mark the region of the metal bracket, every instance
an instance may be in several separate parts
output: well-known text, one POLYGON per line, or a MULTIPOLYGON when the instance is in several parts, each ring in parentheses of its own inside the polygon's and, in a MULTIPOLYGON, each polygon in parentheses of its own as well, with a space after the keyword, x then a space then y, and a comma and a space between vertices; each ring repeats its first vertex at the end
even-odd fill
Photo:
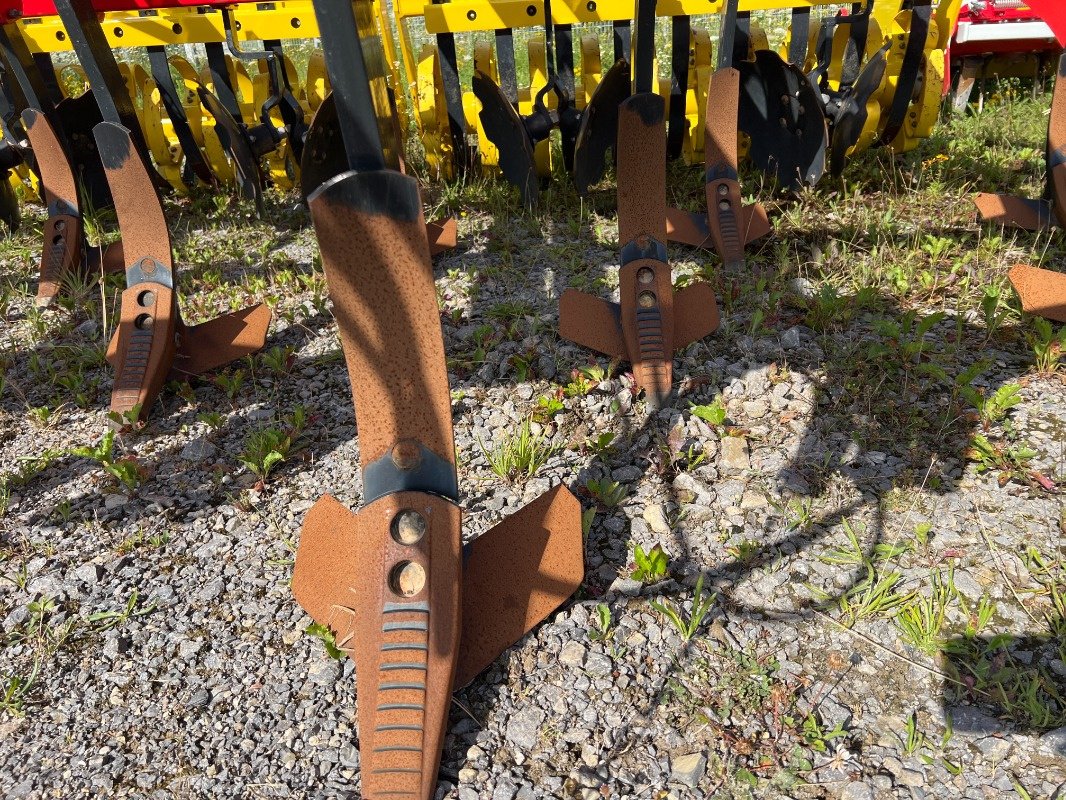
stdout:
POLYGON ((386 495, 406 491, 424 492, 442 497, 453 502, 458 502, 458 487, 455 466, 415 440, 402 440, 395 444, 389 453, 366 465, 363 472, 364 492, 364 506, 386 495))

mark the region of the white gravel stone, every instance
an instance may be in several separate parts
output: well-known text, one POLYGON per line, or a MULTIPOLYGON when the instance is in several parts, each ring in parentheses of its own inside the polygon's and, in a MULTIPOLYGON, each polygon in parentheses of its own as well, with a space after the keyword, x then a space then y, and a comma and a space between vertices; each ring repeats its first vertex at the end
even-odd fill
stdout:
POLYGON ((696 787, 705 773, 707 762, 706 756, 701 753, 695 753, 675 757, 671 759, 671 780, 681 783, 692 788, 696 787))
POLYGON ((750 464, 747 441, 743 438, 731 436, 722 437, 720 448, 720 464, 723 469, 729 472, 738 473, 750 469, 750 464))

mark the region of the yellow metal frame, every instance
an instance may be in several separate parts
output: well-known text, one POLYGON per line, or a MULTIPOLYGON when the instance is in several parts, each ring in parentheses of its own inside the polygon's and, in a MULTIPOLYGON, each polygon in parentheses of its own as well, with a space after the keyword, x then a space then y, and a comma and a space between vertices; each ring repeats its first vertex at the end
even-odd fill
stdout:
MULTIPOLYGON (((100 15, 102 26, 110 46, 114 49, 174 44, 225 42, 225 33, 221 10, 211 7, 175 7, 158 10, 107 12, 100 15)), ((317 38, 318 28, 310 0, 279 0, 266 3, 242 3, 231 8, 236 40, 240 41, 317 38)), ((59 16, 22 18, 17 24, 31 51, 48 53, 67 52, 73 49, 59 16)))

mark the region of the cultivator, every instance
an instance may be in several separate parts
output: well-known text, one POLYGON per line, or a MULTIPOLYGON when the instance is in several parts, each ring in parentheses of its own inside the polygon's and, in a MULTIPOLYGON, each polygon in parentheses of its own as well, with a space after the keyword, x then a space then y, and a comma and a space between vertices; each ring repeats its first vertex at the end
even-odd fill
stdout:
MULTIPOLYGON (((816 183, 826 170, 841 175, 849 157, 873 146, 909 151, 928 132, 936 117, 943 85, 944 48, 959 12, 958 0, 877 0, 848 4, 826 0, 741 0, 732 14, 720 15, 724 0, 661 0, 655 13, 670 25, 657 50, 652 90, 665 99, 667 158, 704 163, 708 130, 714 129, 712 160, 720 159, 723 145, 793 189, 816 183), (729 68, 740 74, 735 114, 719 104, 711 74, 729 68), (724 145, 735 115, 737 146, 724 145)), ((556 152, 582 195, 602 179, 615 146, 619 104, 630 94, 629 47, 632 10, 628 0, 457 0, 443 3, 395 0, 390 21, 381 2, 369 2, 367 14, 387 64, 380 88, 397 112, 397 131, 383 146, 403 150, 408 133, 418 136, 429 172, 449 180, 474 170, 501 173, 532 208, 555 169, 556 152)), ((178 0, 95 0, 100 43, 121 58, 109 92, 158 186, 184 193, 199 187, 233 186, 258 204, 265 186, 302 189, 301 168, 311 169, 310 185, 343 160, 335 141, 315 142, 303 164, 309 123, 330 90, 322 52, 306 42, 319 36, 309 0, 264 3, 178 0)), ((15 198, 40 195, 18 117, 25 108, 37 108, 47 115, 94 210, 112 203, 92 145, 91 127, 101 118, 85 87, 93 81, 84 63, 70 63, 71 21, 48 0, 2 0, 6 95, 0 168, 9 174, 0 191, 0 216, 16 225, 15 198)), ((686 221, 678 237, 687 242, 699 234, 686 221)))
MULTIPOLYGON (((299 160, 308 122, 327 90, 320 56, 311 54, 303 83, 282 44, 289 39, 312 39, 318 34, 308 2, 270 4, 269 10, 255 4, 185 4, 178 0, 150 5, 102 0, 94 5, 104 45, 125 57, 118 65, 119 80, 109 89, 123 109, 135 138, 143 141, 157 171, 169 187, 183 193, 198 185, 236 184, 247 198, 258 198, 266 181, 286 190, 298 184, 299 160), (206 61, 198 71, 184 54, 166 52, 167 45, 202 46, 206 61), (262 42, 262 50, 241 50, 242 42, 262 42), (258 72, 250 75, 248 63, 256 65, 258 72)), ((55 67, 52 58, 74 48, 69 23, 48 0, 35 0, 7 8, 6 32, 33 61, 56 101, 75 98, 90 82, 84 63, 55 67)))
MULTIPOLYGON (((743 202, 739 168, 745 158, 788 190, 812 186, 827 172, 839 177, 854 154, 876 146, 906 152, 930 131, 942 95, 945 48, 960 0, 874 0, 845 7, 829 0, 635 0, 504 0, 393 0, 391 21, 379 0, 296 0, 226 3, 214 0, 0 0, 3 80, 0 96, 0 217, 16 226, 18 197, 41 199, 46 208, 37 305, 52 305, 74 273, 124 272, 118 325, 106 353, 116 375, 109 408, 127 421, 145 417, 166 381, 207 373, 263 347, 271 313, 261 304, 196 325, 184 324, 162 193, 234 188, 259 205, 265 186, 300 190, 311 215, 350 381, 359 435, 362 508, 357 514, 326 494, 305 518, 292 581, 295 598, 357 664, 360 782, 364 798, 434 797, 452 690, 464 686, 580 587, 584 570, 581 508, 566 486, 557 486, 464 547, 449 385, 431 255, 455 243, 455 221, 426 222, 418 182, 406 169, 406 136, 416 133, 430 171, 448 180, 476 171, 499 172, 532 208, 559 165, 583 196, 601 182, 612 156, 616 163, 619 251, 618 302, 569 289, 560 297, 559 334, 576 343, 631 365, 634 382, 652 410, 671 402, 673 351, 713 333, 721 322, 714 292, 707 282, 674 289, 666 242, 714 249, 726 271, 743 272, 746 244, 771 230, 764 208, 743 202), (680 158, 703 167, 706 210, 692 214, 667 206, 667 161, 680 158), (86 234, 90 211, 113 207, 122 240, 105 247, 91 245, 86 234), (322 39, 299 69, 289 39, 322 39), (430 37, 415 49, 420 26, 430 37)), ((1066 80, 1059 80, 1048 135, 1049 200, 1041 205, 990 195, 1002 215, 1028 216, 1033 225, 1066 224, 1066 80)), ((1026 310, 1060 319, 1066 317, 1065 280, 1021 266, 1011 273, 1026 310)))
MULTIPOLYGON (((526 205, 535 205, 540 186, 553 174, 552 130, 558 130, 563 165, 582 195, 603 176, 607 152, 614 146, 618 104, 628 96, 630 76, 620 64, 629 48, 631 7, 627 0, 532 0, 458 0, 437 4, 400 0, 394 5, 413 118, 431 170, 449 179, 476 166, 499 172, 518 188, 526 205), (469 90, 462 83, 458 39, 463 38, 474 58, 469 90), (411 30, 417 20, 433 39, 415 50, 411 30), (517 58, 515 42, 524 31, 526 61, 517 58), (609 27, 613 54, 609 62, 603 55, 609 27), (529 80, 518 83, 523 65, 529 80)), ((843 4, 821 0, 742 0, 738 12, 718 26, 720 40, 728 26, 735 45, 717 58, 717 67, 733 66, 742 74, 739 110, 740 153, 790 187, 816 183, 825 169, 828 150, 834 174, 840 174, 848 157, 877 144, 906 152, 928 133, 937 115, 944 82, 944 50, 958 14, 960 0, 918 0, 902 11, 900 1, 882 0, 837 11, 843 4), (768 35, 752 12, 790 11, 788 32, 778 50, 771 49, 768 35), (834 12, 812 21, 812 7, 834 12)), ((708 98, 715 61, 709 26, 700 22, 725 4, 664 0, 657 5, 656 15, 670 18, 668 77, 655 77, 653 89, 666 100, 667 156, 697 163, 703 161, 708 98)))

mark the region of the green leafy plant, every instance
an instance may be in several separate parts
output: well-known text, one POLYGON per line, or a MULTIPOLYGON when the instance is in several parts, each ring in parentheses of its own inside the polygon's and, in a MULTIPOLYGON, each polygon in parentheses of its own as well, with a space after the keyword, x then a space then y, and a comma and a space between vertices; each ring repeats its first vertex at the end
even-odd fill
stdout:
POLYGON ((288 375, 292 370, 295 360, 296 347, 290 346, 282 346, 278 345, 262 352, 259 356, 260 363, 276 375, 288 375))
POLYGON ((277 428, 267 428, 250 433, 246 439, 238 460, 243 464, 265 484, 274 468, 286 459, 292 448, 292 438, 290 434, 277 428))
POLYGON ((337 660, 345 658, 345 652, 337 646, 334 633, 331 629, 324 625, 316 623, 312 623, 305 629, 305 633, 312 636, 322 642, 326 652, 329 657, 337 660))
POLYGON ((974 434, 967 455, 971 460, 977 462, 977 472, 993 470, 1001 470, 999 481, 1003 486, 1013 478, 1025 479, 1029 476, 1028 464, 1038 453, 1025 445, 995 444, 982 434, 974 434))
POLYGON ((590 379, 582 372, 576 369, 571 372, 571 381, 563 387, 564 395, 569 398, 582 397, 588 394, 599 384, 590 379))
POLYGON ((990 395, 981 390, 976 390, 969 386, 962 387, 960 392, 964 399, 977 410, 981 422, 985 430, 1005 419, 1009 410, 1023 402, 1020 394, 1021 386, 1016 383, 1009 383, 1000 387, 990 395))
POLYGON ((847 736, 847 732, 844 728, 842 723, 838 723, 831 729, 827 730, 817 716, 812 711, 802 721, 802 733, 804 741, 815 751, 823 753, 828 751, 830 742, 847 736))
POLYGON ((639 544, 634 544, 633 557, 636 568, 631 574, 632 579, 647 583, 653 583, 663 579, 667 573, 669 557, 665 550, 657 543, 647 554, 639 544))
POLYGON ((626 496, 625 486, 618 482, 607 478, 602 479, 590 479, 585 483, 585 488, 589 495, 605 508, 612 508, 618 506, 626 496))
POLYGON ((608 605, 604 603, 598 603, 595 610, 595 615, 589 633, 590 640, 595 641, 607 641, 613 636, 614 630, 611 611, 608 605))
POLYGON ((538 396, 535 407, 534 406, 533 417, 534 421, 544 424, 552 419, 556 415, 565 409, 565 405, 562 399, 554 394, 538 396))
POLYGON ((999 286, 987 285, 983 288, 983 292, 980 304, 980 308, 986 331, 986 341, 992 338, 1010 312, 1008 310, 1000 311, 1001 301, 1001 294, 999 286))
POLYGON ((128 490, 135 489, 141 482, 144 476, 144 470, 134 456, 115 457, 114 452, 115 432, 109 429, 95 446, 74 447, 71 451, 74 455, 97 461, 107 473, 117 480, 128 490))
POLYGON ((683 617, 683 608, 675 607, 673 603, 667 604, 655 600, 651 601, 651 605, 668 619, 678 631, 683 641, 687 642, 691 640, 714 605, 717 595, 713 593, 704 593, 704 577, 701 573, 698 579, 692 604, 692 610, 687 619, 683 617))
POLYGON ((722 426, 726 420, 726 404, 724 398, 719 394, 711 403, 703 405, 691 404, 691 413, 714 427, 722 426))
POLYGON ((245 383, 246 376, 243 369, 235 369, 232 373, 227 371, 216 375, 214 381, 217 386, 224 392, 231 402, 235 401, 245 383))
POLYGON ((133 618, 144 616, 154 611, 158 604, 154 602, 144 608, 137 608, 139 600, 139 592, 134 589, 124 608, 117 611, 105 611, 93 613, 87 617, 87 622, 94 626, 98 631, 105 631, 124 623, 133 618))
POLYGON ((582 515, 582 532, 583 540, 587 541, 590 532, 597 513, 595 507, 583 510, 582 515))
POLYGON ((585 446, 588 451, 600 458, 604 458, 612 452, 614 448, 615 433, 609 431, 605 431, 592 438, 588 439, 585 446))
POLYGON ((1053 372, 1057 369, 1063 353, 1066 348, 1066 326, 1061 327, 1056 334, 1051 322, 1041 317, 1033 317, 1032 322, 1034 330, 1026 334, 1034 356, 1035 365, 1038 372, 1047 373, 1053 372))
POLYGON ((197 420, 207 426, 212 433, 220 429, 224 423, 224 419, 223 415, 217 412, 203 412, 197 415, 197 420))

